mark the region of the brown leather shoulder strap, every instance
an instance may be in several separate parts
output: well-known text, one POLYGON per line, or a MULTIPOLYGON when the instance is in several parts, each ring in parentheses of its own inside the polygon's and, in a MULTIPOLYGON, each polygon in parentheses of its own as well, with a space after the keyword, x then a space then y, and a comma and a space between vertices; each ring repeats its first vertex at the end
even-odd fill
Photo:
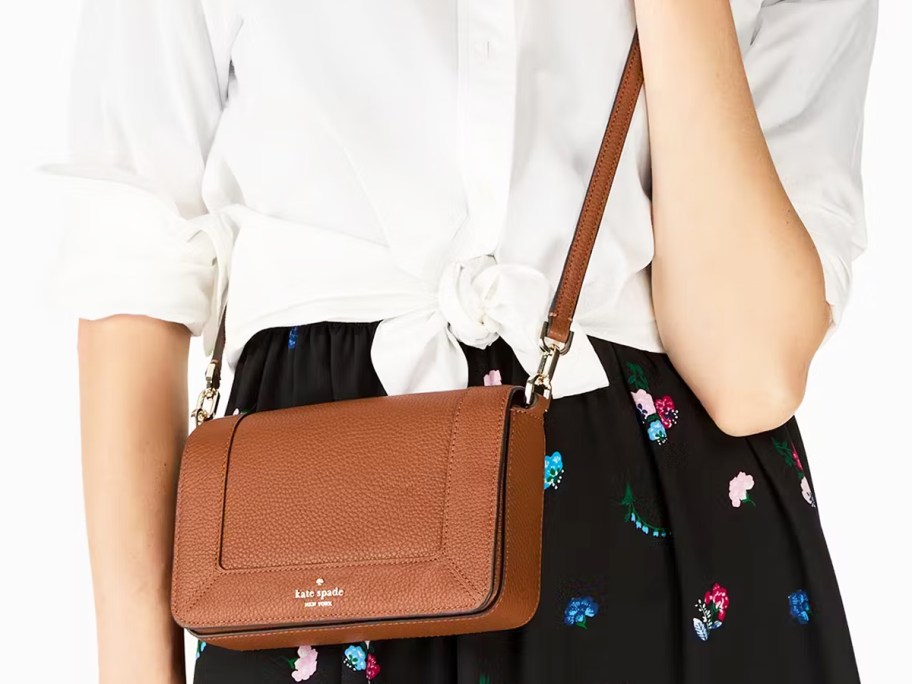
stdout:
POLYGON ((633 115, 643 83, 643 72, 638 37, 635 33, 613 107, 585 196, 572 242, 566 258, 559 284, 551 304, 545 337, 559 343, 566 343, 570 336, 570 326, 575 312, 584 278, 633 115))
MULTIPOLYGON (((585 196, 575 232, 564 266, 561 278, 550 308, 546 337, 558 343, 565 343, 569 338, 571 324, 594 244, 643 82, 642 65, 637 32, 635 32, 617 94, 585 196)), ((212 359, 212 388, 217 390, 220 382, 221 362, 225 344, 225 307, 222 308, 212 359)))

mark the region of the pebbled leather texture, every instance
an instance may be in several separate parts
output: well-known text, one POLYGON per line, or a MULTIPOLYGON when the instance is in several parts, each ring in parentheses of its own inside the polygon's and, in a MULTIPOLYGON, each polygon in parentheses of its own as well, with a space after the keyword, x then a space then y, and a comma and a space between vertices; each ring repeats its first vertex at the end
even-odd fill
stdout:
POLYGON ((544 415, 549 401, 539 397, 530 409, 522 408, 522 386, 480 386, 461 390, 350 400, 210 419, 189 435, 182 459, 178 491, 172 583, 172 612, 177 622, 211 643, 239 649, 299 645, 304 634, 310 644, 343 642, 356 632, 363 640, 408 636, 517 627, 532 617, 537 604, 543 491, 544 415))

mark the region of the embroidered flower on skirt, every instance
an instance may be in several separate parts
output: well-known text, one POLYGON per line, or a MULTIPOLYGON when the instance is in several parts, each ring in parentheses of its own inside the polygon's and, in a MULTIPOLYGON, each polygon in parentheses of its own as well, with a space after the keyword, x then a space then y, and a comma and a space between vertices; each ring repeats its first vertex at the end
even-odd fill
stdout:
POLYGON ((708 639, 710 631, 717 629, 722 626, 729 606, 729 598, 727 590, 717 582, 704 596, 703 601, 698 601, 695 605, 701 615, 693 620, 694 630, 699 638, 704 641, 708 639))
POLYGON ((729 496, 732 506, 736 508, 740 507, 743 502, 746 502, 756 506, 755 502, 750 497, 749 492, 754 486, 754 477, 743 472, 739 472, 730 482, 729 487, 729 496))
POLYGON ((544 478, 544 489, 552 488, 556 489, 561 481, 564 470, 562 456, 558 450, 549 456, 545 455, 544 478))
POLYGON ((566 625, 587 628, 587 619, 596 616, 599 609, 598 605, 592 597, 574 597, 569 602, 565 610, 564 619, 566 625))
POLYGON ((380 672, 381 668, 377 660, 370 642, 363 642, 358 645, 351 645, 347 647, 343 655, 346 666, 355 671, 364 671, 367 680, 373 680, 380 672))
POLYGON ((627 379, 628 384, 635 390, 630 393, 640 418, 646 429, 646 433, 649 439, 659 445, 663 444, 668 440, 667 430, 674 426, 678 421, 679 413, 672 398, 666 395, 656 399, 650 394, 648 381, 645 372, 642 367, 637 364, 628 362, 626 365, 629 372, 627 379))
POLYGON ((788 596, 790 614, 795 620, 801 624, 806 624, 810 621, 811 609, 808 596, 805 590, 798 590, 788 596))
POLYGON ((317 665, 318 654, 317 650, 308 645, 303 645, 298 647, 298 657, 295 659, 289 659, 290 664, 294 671, 292 673, 292 679, 297 682, 305 681, 311 678, 316 671, 317 665))
POLYGON ((493 369, 483 376, 484 386, 493 386, 502 384, 501 372, 497 369, 493 369))
POLYGON ((800 489, 803 497, 807 503, 813 507, 816 507, 815 497, 812 492, 809 481, 805 474, 801 461, 796 448, 794 444, 787 440, 780 441, 773 437, 772 442, 775 449, 782 457, 785 463, 796 472, 799 479, 800 489))

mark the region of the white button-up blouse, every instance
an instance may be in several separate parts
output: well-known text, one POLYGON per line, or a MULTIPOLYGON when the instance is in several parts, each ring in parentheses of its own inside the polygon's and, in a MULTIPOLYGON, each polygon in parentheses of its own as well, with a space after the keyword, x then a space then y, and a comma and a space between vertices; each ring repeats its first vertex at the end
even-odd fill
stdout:
MULTIPOLYGON (((219 313, 227 295, 225 362, 233 369, 245 342, 260 328, 326 320, 379 321, 370 355, 388 394, 465 387, 468 365, 457 341, 481 347, 502 336, 530 372, 538 362, 537 338, 560 273, 635 26, 632 0, 129 0, 84 0, 72 72, 67 157, 39 167, 55 201, 65 201, 70 221, 50 275, 56 299, 83 319, 134 312, 184 324, 212 351, 219 313)), ((760 120, 782 181, 821 255, 835 327, 847 300, 852 261, 865 247, 862 188, 859 173, 863 108, 876 21, 876 0, 731 0, 742 51, 760 120)), ((650 197, 650 164, 645 99, 641 96, 571 327, 577 334, 554 379, 555 398, 603 387, 608 381, 586 335, 662 352, 651 301, 649 267, 653 254, 650 197)))

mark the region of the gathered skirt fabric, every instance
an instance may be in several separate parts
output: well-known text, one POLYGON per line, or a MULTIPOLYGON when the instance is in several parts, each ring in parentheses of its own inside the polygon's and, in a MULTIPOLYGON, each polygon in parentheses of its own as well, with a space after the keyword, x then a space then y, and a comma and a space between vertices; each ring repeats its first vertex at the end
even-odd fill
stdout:
MULTIPOLYGON (((353 684, 367 681, 381 684, 857 684, 859 680, 841 598, 820 522, 810 465, 795 418, 773 430, 744 437, 727 436, 714 423, 664 354, 648 352, 590 337, 611 385, 553 401, 545 417, 546 449, 542 457, 544 508, 541 600, 534 619, 519 629, 467 635, 238 652, 197 642, 194 680, 195 684, 353 684)), ((238 362, 225 413, 259 411, 386 394, 369 359, 376 322, 322 322, 261 330, 248 341, 238 362)), ((461 345, 468 359, 469 384, 524 384, 528 377, 509 346, 500 338, 484 349, 461 345)))

